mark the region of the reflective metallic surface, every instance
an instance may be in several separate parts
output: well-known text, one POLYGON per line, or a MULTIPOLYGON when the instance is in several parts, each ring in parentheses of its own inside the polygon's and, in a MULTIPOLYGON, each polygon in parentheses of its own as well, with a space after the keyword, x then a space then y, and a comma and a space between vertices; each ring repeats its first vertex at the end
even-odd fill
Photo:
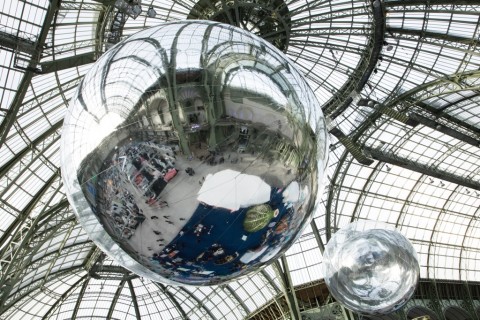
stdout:
POLYGON ((91 239, 119 263, 142 276, 168 284, 208 285, 222 283, 257 270, 283 253, 295 240, 310 220, 327 160, 327 136, 323 117, 313 93, 291 63, 273 46, 248 32, 226 25, 204 21, 190 21, 166 24, 142 31, 120 43, 105 53, 87 74, 78 89, 65 119, 62 137, 62 174, 70 202, 91 239))
POLYGON ((323 263, 325 281, 335 299, 349 309, 356 312, 366 314, 386 314, 399 309, 409 300, 415 289, 419 276, 419 265, 416 252, 407 238, 395 230, 388 230, 389 226, 383 223, 366 221, 357 221, 336 232, 325 248, 323 263))

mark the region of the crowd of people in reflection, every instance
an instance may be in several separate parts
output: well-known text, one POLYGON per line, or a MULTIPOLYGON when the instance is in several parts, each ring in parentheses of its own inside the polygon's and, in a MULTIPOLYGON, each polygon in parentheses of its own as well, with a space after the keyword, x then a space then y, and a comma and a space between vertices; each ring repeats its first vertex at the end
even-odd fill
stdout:
POLYGON ((273 188, 269 203, 279 210, 279 214, 272 217, 268 224, 260 230, 253 232, 246 231, 243 226, 243 221, 249 208, 241 208, 233 214, 229 210, 210 206, 205 204, 200 204, 192 216, 182 228, 176 237, 157 251, 155 250, 149 258, 151 268, 168 278, 184 281, 191 284, 208 282, 212 284, 242 272, 246 269, 255 268, 260 266, 271 257, 275 256, 283 246, 287 242, 295 235, 304 217, 304 213, 301 202, 295 205, 283 199, 283 190, 273 188))
MULTIPOLYGON (((305 216, 301 203, 294 204, 284 199, 284 189, 272 188, 269 204, 278 212, 263 229, 253 232, 245 231, 243 224, 248 208, 241 208, 233 213, 229 210, 210 206, 200 202, 193 215, 187 218, 182 217, 177 219, 184 221, 178 234, 173 239, 169 239, 159 230, 152 230, 156 237, 157 248, 151 244, 146 248, 149 252, 136 252, 140 259, 145 259, 152 269, 174 279, 182 279, 193 284, 197 281, 201 283, 208 279, 210 284, 236 273, 240 273, 249 268, 259 266, 279 252, 283 245, 295 235, 305 216)), ((98 212, 105 212, 110 225, 119 238, 126 240, 133 237, 137 229, 146 219, 163 221, 166 229, 176 223, 176 219, 160 209, 170 206, 162 193, 166 186, 177 174, 175 149, 152 142, 145 143, 129 143, 118 147, 98 177, 100 190, 98 194, 102 201, 102 209, 98 212)), ((209 165, 216 165, 230 160, 228 155, 224 157, 211 152, 200 161, 209 165)), ((189 176, 195 175, 194 167, 185 168, 185 173, 189 176)))
MULTIPOLYGON (((175 177, 178 171, 175 167, 175 152, 172 148, 163 146, 161 147, 153 142, 147 142, 121 147, 117 157, 122 168, 127 174, 130 181, 133 181, 138 190, 144 190, 144 195, 147 199, 146 202, 150 205, 156 205, 161 193, 169 181, 175 177), (122 161, 125 161, 125 167, 123 167, 122 161)), ((159 205, 165 203, 158 203, 159 205)))
POLYGON ((102 204, 109 219, 113 221, 112 225, 122 239, 130 239, 138 227, 146 218, 142 211, 137 204, 139 198, 135 199, 134 193, 140 194, 146 205, 153 208, 161 208, 168 207, 168 202, 162 199, 160 195, 167 183, 173 179, 177 173, 175 166, 175 151, 168 147, 160 147, 153 142, 126 145, 119 148, 112 158, 111 163, 105 163, 108 169, 103 171, 99 176, 100 180, 100 185, 103 190, 100 194, 102 204))
POLYGON ((100 174, 100 184, 103 190, 99 195, 101 200, 100 203, 106 210, 102 210, 106 213, 111 222, 110 224, 121 238, 126 239, 131 238, 134 233, 134 231, 146 218, 141 209, 137 205, 133 194, 126 189, 122 185, 125 179, 117 167, 114 166, 100 174))

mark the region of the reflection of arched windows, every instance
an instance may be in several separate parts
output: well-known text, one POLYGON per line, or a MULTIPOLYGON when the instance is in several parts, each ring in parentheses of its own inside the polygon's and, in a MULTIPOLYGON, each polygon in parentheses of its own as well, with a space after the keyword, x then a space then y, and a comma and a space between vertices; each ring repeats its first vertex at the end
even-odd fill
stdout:
POLYGON ((445 311, 445 316, 446 320, 473 320, 471 317, 464 309, 457 307, 452 306, 452 307, 447 308, 445 311))
POLYGON ((438 318, 433 311, 424 307, 420 306, 416 306, 408 310, 407 314, 407 318, 408 320, 420 318, 424 316, 428 316, 430 320, 438 320, 438 318))

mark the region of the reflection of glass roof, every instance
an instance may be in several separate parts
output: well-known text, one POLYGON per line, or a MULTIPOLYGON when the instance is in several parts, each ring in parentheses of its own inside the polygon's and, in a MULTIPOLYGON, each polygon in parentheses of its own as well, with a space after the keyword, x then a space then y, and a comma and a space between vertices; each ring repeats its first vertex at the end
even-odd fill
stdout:
MULTIPOLYGON (((61 126, 69 100, 82 77, 96 59, 117 40, 164 21, 183 20, 194 11, 197 18, 212 17, 221 9, 232 17, 241 12, 236 1, 202 1, 202 10, 192 10, 198 1, 143 0, 143 13, 134 19, 118 11, 110 0, 57 1, 16 1, 1 3, 0 19, 0 319, 97 317, 102 318, 221 319, 274 318, 289 311, 292 299, 289 286, 296 292, 298 308, 303 311, 326 302, 316 290, 321 279, 321 247, 337 229, 356 219, 380 220, 394 225, 411 240, 420 257, 421 277, 425 279, 475 281, 480 280, 480 213, 479 150, 480 140, 479 113, 480 53, 478 47, 479 1, 374 0, 285 1, 288 11, 268 7, 269 1, 259 1, 261 11, 288 25, 280 34, 287 38, 285 52, 305 76, 330 120, 331 154, 327 172, 328 185, 321 198, 312 224, 281 260, 253 276, 220 287, 184 288, 161 285, 144 280, 115 265, 94 246, 77 223, 64 194, 61 179, 59 152, 61 126), (155 18, 145 16, 150 5, 157 13, 155 18)), ((274 30, 261 35, 275 43, 278 39, 274 30)))

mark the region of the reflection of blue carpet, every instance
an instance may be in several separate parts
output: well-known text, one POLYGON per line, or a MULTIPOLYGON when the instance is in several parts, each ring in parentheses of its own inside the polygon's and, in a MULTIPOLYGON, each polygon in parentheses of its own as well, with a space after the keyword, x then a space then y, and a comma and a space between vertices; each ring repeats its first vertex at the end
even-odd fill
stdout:
MULTIPOLYGON (((244 230, 243 223, 248 208, 243 208, 234 212, 224 209, 207 206, 200 204, 182 230, 183 234, 176 236, 165 248, 158 259, 162 265, 173 265, 175 269, 183 269, 205 271, 213 271, 210 275, 221 276, 230 274, 241 267, 240 257, 249 250, 255 250, 264 242, 267 231, 275 228, 278 221, 287 214, 288 210, 282 202, 282 193, 272 188, 269 204, 273 209, 279 209, 279 214, 269 222, 269 226, 274 221, 274 226, 270 228, 266 226, 257 232, 249 233, 244 230), (218 245, 224 250, 220 254, 214 255, 214 251, 219 249, 218 245), (203 225, 202 232, 198 236, 199 225, 203 225), (225 260, 226 256, 231 256, 231 261, 225 260), (167 255, 177 250, 177 254, 167 255)), ((267 242, 264 246, 278 241, 282 235, 271 232, 267 242)), ((184 271, 185 273, 180 272, 179 276, 188 280, 190 272, 184 271)), ((247 264, 257 263, 259 257, 247 264)), ((292 218, 290 213, 288 219, 292 218)))

